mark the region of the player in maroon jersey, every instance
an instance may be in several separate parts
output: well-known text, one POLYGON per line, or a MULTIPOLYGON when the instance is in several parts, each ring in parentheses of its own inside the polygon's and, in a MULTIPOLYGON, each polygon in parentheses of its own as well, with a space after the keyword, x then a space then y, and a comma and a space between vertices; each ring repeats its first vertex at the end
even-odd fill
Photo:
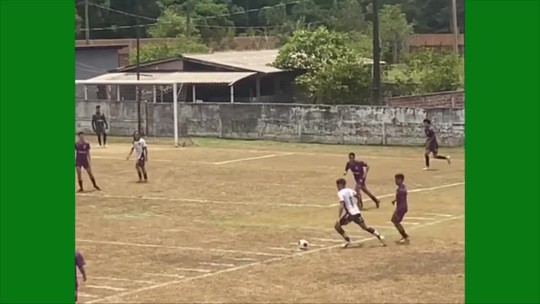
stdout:
POLYGON ((407 193, 407 189, 404 183, 404 174, 395 174, 395 183, 397 187, 395 199, 392 202, 392 204, 397 206, 392 216, 391 221, 395 226, 402 238, 396 243, 403 244, 407 244, 409 241, 409 237, 401 223, 405 215, 408 211, 407 193))
POLYGON ((75 262, 75 267, 76 265, 75 274, 75 279, 76 283, 75 288, 75 302, 77 302, 78 298, 78 289, 79 283, 78 285, 77 268, 81 273, 83 278, 83 282, 87 280, 85 268, 85 262, 83 257, 81 253, 77 250, 76 249, 75 262))
POLYGON ((86 170, 91 180, 93 185, 96 190, 100 190, 97 184, 94 176, 91 169, 90 162, 90 144, 84 140, 84 132, 78 132, 78 140, 75 145, 76 155, 75 165, 76 169, 79 187, 78 192, 83 192, 82 169, 83 168, 86 170))
POLYGON ((450 156, 446 156, 438 155, 438 144, 435 133, 431 125, 431 121, 428 119, 424 119, 423 123, 424 125, 424 131, 427 138, 425 146, 425 166, 424 170, 429 170, 430 166, 430 160, 429 155, 432 154, 435 159, 447 160, 448 164, 451 164, 450 156))
POLYGON ((367 163, 363 161, 356 161, 355 157, 355 153, 351 152, 349 155, 349 161, 346 163, 344 175, 345 176, 349 170, 353 173, 354 178, 356 182, 355 190, 357 194, 358 203, 361 209, 363 209, 363 204, 360 191, 361 191, 368 195, 373 202, 375 202, 377 208, 379 208, 380 202, 367 188, 366 183, 367 175, 369 171, 369 167, 367 163))

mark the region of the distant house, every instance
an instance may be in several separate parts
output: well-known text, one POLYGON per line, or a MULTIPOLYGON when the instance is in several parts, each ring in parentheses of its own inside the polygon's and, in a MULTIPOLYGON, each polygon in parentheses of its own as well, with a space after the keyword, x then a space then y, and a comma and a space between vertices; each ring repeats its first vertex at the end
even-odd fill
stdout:
MULTIPOLYGON (((303 71, 286 71, 271 66, 278 54, 278 50, 260 50, 252 51, 217 52, 210 54, 184 55, 172 58, 139 64, 139 80, 136 79, 137 66, 133 65, 112 69, 109 73, 78 82, 86 87, 93 86, 107 87, 107 93, 100 96, 106 95, 107 99, 130 100, 136 100, 135 84, 142 88, 142 99, 155 102, 172 102, 174 98, 172 86, 176 84, 178 92, 176 99, 180 102, 293 102, 295 94, 294 80, 303 71)), ((89 98, 87 92, 84 97, 89 98)))

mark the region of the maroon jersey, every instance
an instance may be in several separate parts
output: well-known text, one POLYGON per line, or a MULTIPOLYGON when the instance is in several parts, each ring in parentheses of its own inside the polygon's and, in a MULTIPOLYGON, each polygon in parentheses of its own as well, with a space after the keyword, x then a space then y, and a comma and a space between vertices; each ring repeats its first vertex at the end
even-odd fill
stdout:
POLYGON ((403 184, 399 186, 398 187, 396 191, 396 209, 402 211, 407 211, 408 209, 407 196, 407 190, 406 186, 403 184))
POLYGON ((89 167, 88 157, 89 155, 90 148, 90 144, 86 142, 78 142, 75 144, 76 156, 76 166, 78 167, 82 167, 86 168, 89 167))
POLYGON ((426 145, 426 149, 432 151, 437 152, 438 148, 438 145, 435 133, 433 129, 429 126, 424 128, 425 134, 427 138, 426 145))
POLYGON ((345 171, 351 170, 356 181, 363 181, 364 177, 364 167, 367 167, 367 163, 366 163, 362 161, 355 161, 351 162, 347 162, 345 167, 345 171))
POLYGON ((85 261, 81 253, 77 250, 76 249, 75 259, 75 263, 76 267, 75 271, 76 287, 78 286, 77 269, 81 270, 84 266, 85 265, 85 261))

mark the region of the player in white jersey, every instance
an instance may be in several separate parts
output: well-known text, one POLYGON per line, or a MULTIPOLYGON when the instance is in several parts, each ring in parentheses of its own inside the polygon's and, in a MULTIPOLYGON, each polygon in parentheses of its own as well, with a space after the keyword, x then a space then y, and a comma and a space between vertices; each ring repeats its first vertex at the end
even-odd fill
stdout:
POLYGON ((133 145, 127 158, 129 161, 129 159, 134 150, 137 157, 136 164, 136 168, 138 175, 139 179, 138 183, 144 182, 148 182, 148 177, 146 169, 145 164, 148 160, 148 153, 146 141, 142 137, 136 130, 133 135, 133 145), (144 181, 143 180, 144 177, 144 181))
POLYGON ((356 223, 358 225, 364 230, 377 237, 382 244, 385 245, 383 236, 379 234, 379 232, 373 228, 367 226, 361 215, 357 200, 357 193, 353 190, 346 187, 346 180, 341 178, 336 181, 336 183, 338 190, 338 196, 340 203, 338 218, 335 225, 335 230, 342 236, 345 241, 343 248, 347 248, 350 244, 350 239, 342 227, 352 222, 356 223))

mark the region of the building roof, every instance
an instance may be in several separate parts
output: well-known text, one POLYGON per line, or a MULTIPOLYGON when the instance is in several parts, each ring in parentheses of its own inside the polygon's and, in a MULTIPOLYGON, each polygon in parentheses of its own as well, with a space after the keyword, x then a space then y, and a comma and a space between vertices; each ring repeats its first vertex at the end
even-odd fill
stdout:
POLYGON ((134 85, 138 84, 143 85, 161 85, 178 83, 191 84, 224 84, 231 85, 240 80, 256 74, 253 72, 178 72, 152 73, 140 72, 140 80, 137 80, 136 73, 111 73, 105 74, 89 79, 76 81, 76 84, 97 85, 134 85))
POLYGON ((282 72, 283 70, 271 66, 278 54, 279 49, 274 49, 270 50, 240 51, 217 52, 209 54, 186 54, 181 57, 193 61, 197 61, 242 69, 255 72, 264 73, 282 72))

